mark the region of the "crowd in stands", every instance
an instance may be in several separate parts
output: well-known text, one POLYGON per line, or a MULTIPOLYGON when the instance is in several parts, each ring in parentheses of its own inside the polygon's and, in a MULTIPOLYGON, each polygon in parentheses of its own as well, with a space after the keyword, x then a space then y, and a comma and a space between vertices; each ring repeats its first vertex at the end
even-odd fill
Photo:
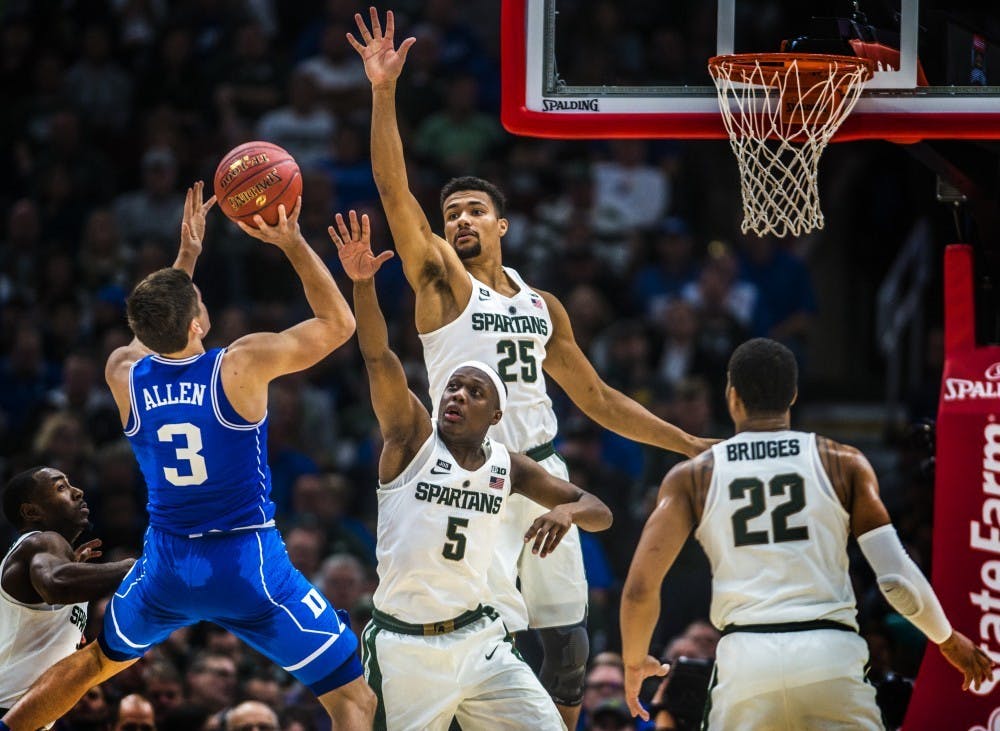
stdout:
MULTIPOLYGON (((137 280, 174 260, 184 191, 194 180, 210 181, 221 154, 245 140, 265 139, 289 149, 301 166, 305 186, 300 226, 348 292, 327 228, 335 212, 353 209, 371 214, 375 249, 392 247, 368 161, 369 86, 360 61, 344 39, 362 5, 351 0, 113 0, 81 2, 10 0, 0 21, 0 82, 6 98, 0 121, 0 414, 0 478, 40 463, 63 470, 85 493, 106 560, 139 555, 146 521, 144 486, 102 374, 106 356, 132 338, 124 319, 124 298, 137 280)), ((511 226, 504 240, 504 261, 565 302, 578 342, 607 381, 690 433, 725 438, 731 431, 723 399, 726 363, 733 348, 749 336, 769 335, 792 347, 808 377, 807 340, 820 307, 806 262, 787 243, 736 235, 738 207, 715 221, 692 189, 701 178, 690 149, 677 142, 620 140, 597 143, 534 140, 507 135, 499 123, 498 3, 481 0, 398 0, 396 37, 418 37, 399 87, 398 102, 412 185, 435 226, 438 188, 453 175, 475 174, 498 182, 508 196, 511 226)), ((357 344, 353 340, 310 371, 278 380, 271 388, 268 449, 279 522, 292 560, 336 606, 349 609, 358 632, 372 609, 376 470, 380 445, 357 344)), ((324 729, 325 716, 307 692, 228 633, 211 625, 178 631, 129 670, 91 692, 55 727, 63 731, 118 729, 324 729)), ((584 717, 589 728, 633 728, 615 710, 622 690, 617 619, 620 586, 661 477, 680 458, 614 436, 581 417, 567 398, 552 390, 562 429, 557 446, 569 463, 572 481, 602 498, 616 514, 614 528, 597 536, 582 534, 589 579, 592 657, 584 717)), ((276 330, 301 317, 306 306, 297 279, 278 251, 246 236, 214 210, 195 278, 214 320, 205 346, 221 346, 252 330, 276 330)), ((691 541, 664 585, 665 611, 653 650, 675 658, 681 640, 690 640, 686 656, 711 658, 712 641, 689 638, 707 616, 709 581, 706 559, 691 541)), ((873 676, 914 676, 922 648, 919 634, 887 608, 869 575, 856 574, 863 630, 872 645, 873 676)), ((917 448, 904 453, 895 491, 894 518, 918 563, 929 558, 930 483, 917 448)), ((377 278, 395 349, 416 386, 427 381, 408 288, 396 257, 377 278)), ((617 53, 636 53, 641 36, 624 32, 617 53)), ((102 621, 102 605, 92 606, 87 635, 92 642, 102 621)), ((601 14, 625 14, 630 3, 601 3, 601 14)), ((4 523, 0 535, 6 548, 15 535, 4 523)))

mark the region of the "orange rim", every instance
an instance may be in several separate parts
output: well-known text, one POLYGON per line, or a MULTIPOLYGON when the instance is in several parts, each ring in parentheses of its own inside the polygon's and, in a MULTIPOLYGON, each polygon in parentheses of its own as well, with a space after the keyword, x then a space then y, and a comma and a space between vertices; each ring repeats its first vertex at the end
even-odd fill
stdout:
POLYGON ((872 77, 874 70, 874 62, 870 59, 860 57, 829 54, 764 53, 741 53, 715 56, 709 59, 708 65, 713 77, 718 78, 718 71, 723 65, 741 72, 745 80, 758 68, 779 70, 786 69, 795 61, 800 77, 828 77, 834 68, 852 67, 857 70, 862 68, 862 80, 866 81, 872 77))

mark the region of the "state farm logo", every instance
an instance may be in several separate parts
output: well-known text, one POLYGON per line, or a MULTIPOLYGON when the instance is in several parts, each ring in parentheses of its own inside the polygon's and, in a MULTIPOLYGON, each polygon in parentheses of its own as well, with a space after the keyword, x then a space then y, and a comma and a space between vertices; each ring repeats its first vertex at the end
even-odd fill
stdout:
POLYGON ((989 366, 984 372, 985 381, 954 378, 945 379, 943 401, 960 401, 968 399, 1000 399, 1000 361, 989 366))

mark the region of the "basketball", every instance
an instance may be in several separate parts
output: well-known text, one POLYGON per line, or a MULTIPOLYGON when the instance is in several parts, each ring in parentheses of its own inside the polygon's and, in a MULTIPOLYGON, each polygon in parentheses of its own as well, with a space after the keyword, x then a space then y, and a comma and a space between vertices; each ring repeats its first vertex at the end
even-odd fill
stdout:
POLYGON ((299 168, 293 157, 282 147, 263 141, 253 141, 237 146, 223 157, 216 170, 214 178, 214 191, 220 207, 227 217, 254 227, 253 216, 259 213, 268 225, 275 225, 278 221, 278 206, 283 203, 289 215, 302 191, 302 180, 299 168))

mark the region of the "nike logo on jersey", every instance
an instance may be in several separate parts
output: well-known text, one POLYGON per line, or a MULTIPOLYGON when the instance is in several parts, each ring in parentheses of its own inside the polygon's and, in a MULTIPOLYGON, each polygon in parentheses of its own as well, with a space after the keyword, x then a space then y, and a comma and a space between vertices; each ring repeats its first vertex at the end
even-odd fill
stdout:
POLYGON ((452 464, 446 461, 439 459, 434 467, 430 470, 431 474, 435 475, 439 475, 446 474, 450 472, 452 468, 452 464))
POLYGON ((485 657, 486 660, 491 660, 497 649, 498 649, 499 645, 496 645, 485 657))

